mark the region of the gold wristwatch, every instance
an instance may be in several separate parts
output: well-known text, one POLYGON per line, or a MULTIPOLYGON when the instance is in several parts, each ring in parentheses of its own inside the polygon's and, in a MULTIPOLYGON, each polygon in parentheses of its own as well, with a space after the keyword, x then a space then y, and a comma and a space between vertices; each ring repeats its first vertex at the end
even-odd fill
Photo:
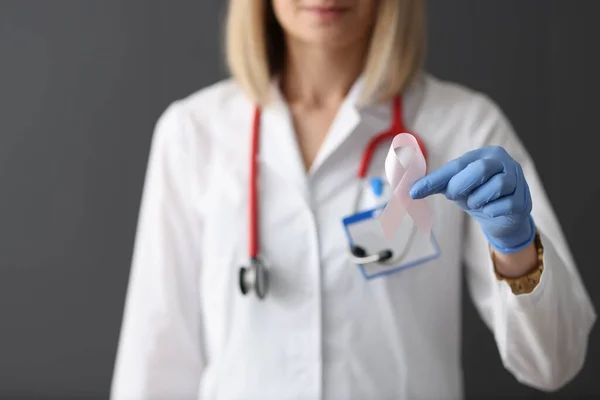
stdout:
POLYGON ((537 253, 537 265, 524 275, 514 278, 505 277, 499 274, 496 267, 495 256, 493 250, 491 253, 491 257, 494 268, 494 272, 498 280, 506 282, 510 287, 513 293, 517 295, 531 293, 539 283, 544 269, 543 258, 543 247, 539 233, 536 232, 534 242, 537 253))

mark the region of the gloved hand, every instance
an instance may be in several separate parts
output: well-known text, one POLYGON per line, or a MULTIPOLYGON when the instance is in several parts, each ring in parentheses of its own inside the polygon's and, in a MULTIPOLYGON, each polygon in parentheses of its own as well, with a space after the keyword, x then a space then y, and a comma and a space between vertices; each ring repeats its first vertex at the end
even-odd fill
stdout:
POLYGON ((502 147, 490 146, 471 151, 456 159, 449 162, 437 170, 423 177, 412 186, 410 196, 414 199, 421 199, 433 194, 442 193, 477 220, 489 242, 495 249, 503 253, 513 253, 525 248, 534 240, 535 230, 531 215, 532 203, 530 192, 521 167, 502 147))

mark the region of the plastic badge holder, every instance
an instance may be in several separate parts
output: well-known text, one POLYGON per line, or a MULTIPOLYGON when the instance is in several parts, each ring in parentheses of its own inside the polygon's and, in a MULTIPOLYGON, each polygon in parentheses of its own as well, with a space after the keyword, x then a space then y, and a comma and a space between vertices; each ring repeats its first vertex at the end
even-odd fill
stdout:
POLYGON ((429 238, 425 236, 418 230, 413 221, 408 215, 403 218, 401 224, 392 241, 388 242, 384 235, 378 217, 386 205, 382 205, 344 218, 343 223, 350 247, 357 245, 366 250, 367 254, 375 254, 388 249, 392 251, 392 256, 388 261, 358 265, 365 279, 370 279, 396 273, 409 268, 415 267, 433 260, 440 256, 440 250, 433 233, 429 238))

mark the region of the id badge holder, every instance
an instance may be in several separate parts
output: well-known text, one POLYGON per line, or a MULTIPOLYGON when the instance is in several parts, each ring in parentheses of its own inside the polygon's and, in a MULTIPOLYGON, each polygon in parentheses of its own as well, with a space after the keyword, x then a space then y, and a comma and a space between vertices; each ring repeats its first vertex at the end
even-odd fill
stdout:
POLYGON ((364 250, 367 255, 372 255, 391 250, 391 257, 383 262, 373 262, 358 265, 365 279, 371 279, 400 272, 406 269, 416 267, 440 257, 440 250, 433 233, 430 238, 425 237, 417 228, 409 216, 405 216, 393 240, 389 242, 385 237, 378 218, 385 206, 384 204, 347 217, 342 220, 349 244, 349 252, 357 245, 364 250))

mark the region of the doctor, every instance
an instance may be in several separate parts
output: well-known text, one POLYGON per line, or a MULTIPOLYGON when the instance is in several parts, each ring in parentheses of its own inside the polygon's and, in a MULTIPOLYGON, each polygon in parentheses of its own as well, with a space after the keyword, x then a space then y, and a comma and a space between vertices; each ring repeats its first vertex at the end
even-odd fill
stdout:
MULTIPOLYGON (((486 95, 437 79, 421 70, 425 42, 424 7, 422 0, 231 0, 227 20, 227 58, 233 78, 210 86, 172 104, 157 122, 147 174, 112 389, 112 399, 459 399, 463 396, 461 366, 461 278, 465 272, 473 301, 494 336, 503 364, 521 383, 550 392, 568 383, 583 366, 589 333, 596 317, 572 256, 530 156, 498 107, 486 95), (433 213, 432 247, 418 231, 411 262, 401 258, 376 266, 376 273, 354 262, 350 242, 358 237, 376 244, 381 235, 375 228, 369 234, 349 229, 351 217, 384 204, 391 195, 384 169, 389 140, 375 150, 364 179, 357 180, 357 170, 369 142, 390 128, 414 133, 426 155, 428 174, 412 186, 410 197, 426 201, 433 213), (253 255, 269 270, 265 296, 261 299, 251 278, 245 296, 240 289, 240 266, 248 266, 253 255)), ((408 241, 409 228, 393 243, 392 253, 408 241)))

